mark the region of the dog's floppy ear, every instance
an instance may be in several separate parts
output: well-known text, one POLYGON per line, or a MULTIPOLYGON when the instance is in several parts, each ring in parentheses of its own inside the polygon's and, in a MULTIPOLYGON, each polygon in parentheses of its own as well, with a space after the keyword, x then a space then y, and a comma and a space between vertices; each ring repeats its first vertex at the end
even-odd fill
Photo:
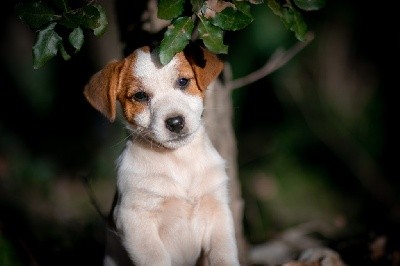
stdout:
POLYGON ((84 89, 84 94, 87 100, 93 107, 99 111, 108 118, 111 122, 115 120, 116 114, 116 107, 117 93, 121 85, 121 73, 124 65, 125 59, 120 61, 113 61, 109 63, 101 70, 92 76, 90 80, 84 89))
POLYGON ((184 53, 186 58, 189 62, 195 74, 196 81, 201 91, 204 91, 211 82, 220 74, 223 69, 223 62, 213 53, 201 47, 194 44, 190 44, 185 48, 184 53))

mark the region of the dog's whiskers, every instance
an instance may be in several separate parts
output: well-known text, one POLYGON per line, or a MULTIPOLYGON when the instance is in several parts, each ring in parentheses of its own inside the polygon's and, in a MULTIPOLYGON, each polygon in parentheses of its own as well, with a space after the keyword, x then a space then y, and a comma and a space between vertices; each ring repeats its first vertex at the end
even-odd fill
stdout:
POLYGON ((124 137, 119 141, 113 145, 111 146, 114 148, 121 145, 121 144, 126 142, 126 140, 127 140, 134 134, 130 133, 128 134, 126 134, 128 135, 124 137))
POLYGON ((150 149, 154 150, 157 148, 163 148, 164 146, 156 141, 151 137, 153 133, 149 129, 145 127, 138 126, 134 129, 128 127, 128 130, 131 132, 129 136, 128 137, 132 136, 132 141, 134 141, 140 139, 143 141, 144 141, 150 145, 150 149))

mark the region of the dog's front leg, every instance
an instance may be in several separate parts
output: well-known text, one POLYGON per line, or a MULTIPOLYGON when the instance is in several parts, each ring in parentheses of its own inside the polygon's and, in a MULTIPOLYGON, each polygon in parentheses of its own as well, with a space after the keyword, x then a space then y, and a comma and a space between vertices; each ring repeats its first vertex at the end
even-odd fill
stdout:
POLYGON ((135 211, 131 208, 120 208, 118 213, 119 219, 117 222, 117 227, 121 235, 122 243, 135 265, 140 266, 171 266, 171 259, 159 235, 157 225, 149 213, 142 211, 135 211))
POLYGON ((241 264, 239 264, 237 247, 235 237, 235 233, 234 228, 233 219, 230 212, 229 206, 225 205, 222 205, 218 216, 215 220, 211 235, 208 259, 210 266, 237 266, 241 264))

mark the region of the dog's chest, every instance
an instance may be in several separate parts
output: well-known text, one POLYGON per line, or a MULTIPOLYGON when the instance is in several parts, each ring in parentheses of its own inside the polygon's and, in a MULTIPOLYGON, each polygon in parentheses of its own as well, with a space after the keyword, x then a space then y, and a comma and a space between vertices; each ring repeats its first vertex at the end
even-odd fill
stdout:
POLYGON ((217 213, 221 213, 227 203, 226 187, 227 177, 225 173, 223 160, 207 141, 204 145, 188 147, 177 154, 158 153, 152 150, 146 150, 136 149, 132 143, 128 144, 120 159, 118 178, 118 189, 121 193, 121 200, 117 208, 128 208, 139 216, 147 215, 152 222, 157 224, 159 235, 172 257, 176 259, 176 265, 190 265, 193 258, 197 258, 200 252, 202 243, 210 236, 212 220, 217 218, 217 213))
POLYGON ((181 260, 187 263, 175 263, 175 265, 193 265, 193 259, 197 258, 200 254, 201 248, 204 244, 204 241, 208 242, 211 235, 213 220, 217 218, 214 214, 218 204, 212 197, 204 197, 194 202, 187 202, 181 199, 173 198, 166 199, 161 205, 162 206, 155 215, 158 222, 159 228, 158 232, 161 239, 174 260, 179 261, 181 260))
POLYGON ((178 151, 167 153, 161 153, 153 150, 135 146, 133 142, 128 142, 126 147, 120 158, 118 170, 118 187, 123 194, 135 194, 139 197, 152 198, 162 198, 169 197, 186 199, 189 202, 209 193, 211 191, 215 191, 218 186, 223 186, 227 180, 225 172, 224 161, 210 144, 208 138, 200 141, 195 141, 187 147, 182 148, 178 151))

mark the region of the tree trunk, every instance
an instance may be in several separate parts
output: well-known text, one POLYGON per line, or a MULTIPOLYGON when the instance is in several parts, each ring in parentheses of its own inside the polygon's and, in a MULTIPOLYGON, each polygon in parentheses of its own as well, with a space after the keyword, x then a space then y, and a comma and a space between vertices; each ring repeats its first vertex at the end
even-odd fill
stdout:
POLYGON ((237 151, 236 140, 232 124, 233 120, 233 112, 231 96, 231 90, 226 85, 229 81, 223 83, 218 80, 209 88, 206 96, 205 111, 204 115, 206 130, 214 146, 225 160, 226 161, 227 173, 229 177, 229 192, 231 203, 231 208, 234 220, 237 244, 238 244, 239 257, 241 265, 246 265, 247 242, 243 234, 242 225, 244 202, 241 193, 241 187, 238 176, 237 157, 237 151))

